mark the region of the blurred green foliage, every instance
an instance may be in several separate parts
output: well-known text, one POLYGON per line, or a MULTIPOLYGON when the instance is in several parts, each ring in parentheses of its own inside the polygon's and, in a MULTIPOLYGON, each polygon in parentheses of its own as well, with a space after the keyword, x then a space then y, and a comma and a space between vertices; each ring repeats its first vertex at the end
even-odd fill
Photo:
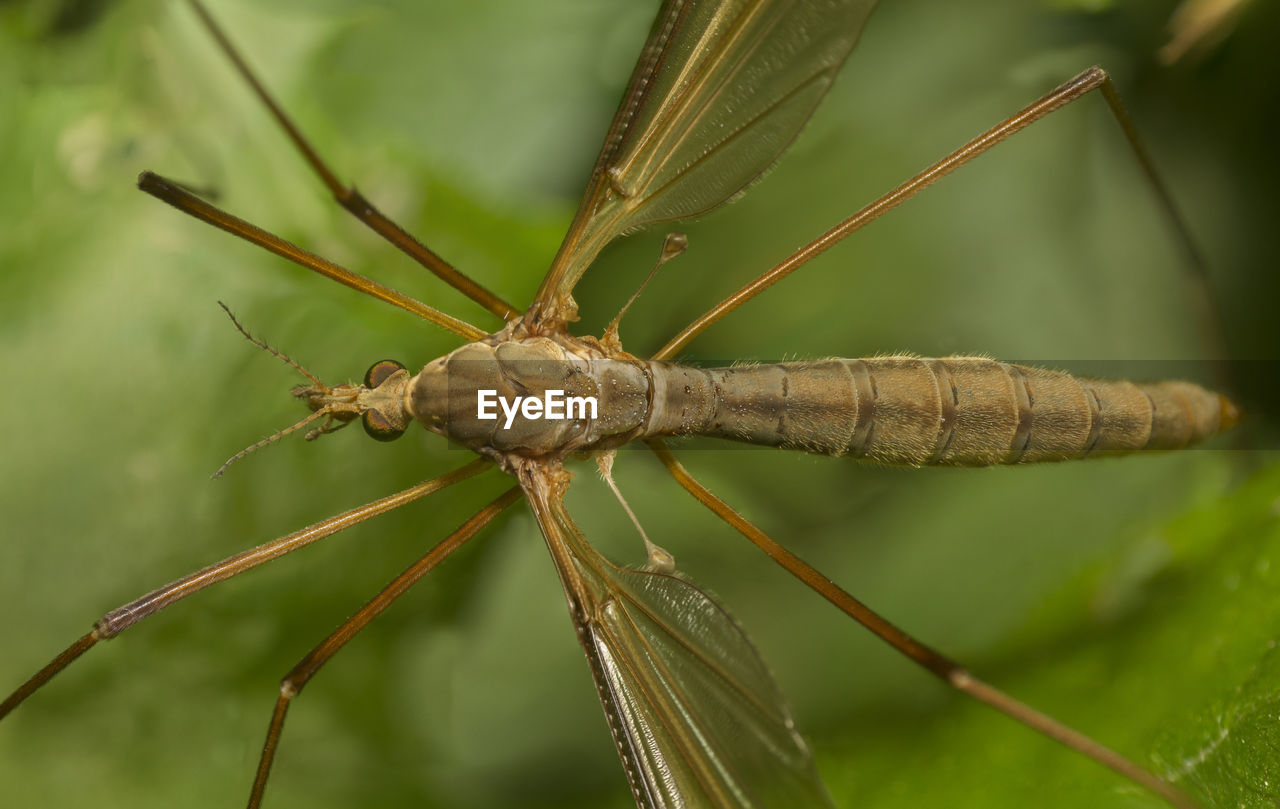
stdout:
MULTIPOLYGON (((913 352, 972 353, 1142 375, 1156 360, 1251 359, 1228 367, 1253 419, 1210 450, 1057 467, 985 470, 885 470, 785 453, 690 446, 685 462, 715 491, 875 608, 992 682, 1180 782, 1210 806, 1275 806, 1280 476, 1276 466, 1273 308, 1279 297, 1269 236, 1276 220, 1276 10, 1257 3, 1217 51, 1168 69, 1154 62, 1172 2, 1086 4, 906 0, 881 7, 831 97, 779 168, 741 201, 688 227, 692 249, 660 274, 621 326, 628 349, 643 355, 716 300, 867 201, 1090 63, 1110 68, 1209 258, 1217 325, 1198 319, 1204 303, 1100 100, 1087 100, 1039 125, 887 217, 706 333, 689 351, 699 361, 913 352)), ((382 356, 419 364, 454 347, 448 337, 180 216, 131 187, 143 168, 216 190, 228 209, 326 256, 488 327, 482 312, 427 278, 332 205, 179 3, 0 3, 0 373, 5 379, 0 548, 0 689, 19 682, 112 607, 198 566, 461 464, 467 456, 421 434, 378 446, 351 430, 315 443, 287 440, 208 480, 225 457, 296 418, 292 371, 238 338, 214 303, 223 299, 253 332, 331 381, 355 378, 382 356)), ((527 302, 565 227, 653 9, 627 1, 289 3, 213 3, 215 11, 333 166, 442 254, 516 303, 527 302)), ((535 526, 521 513, 506 518, 367 630, 313 682, 293 711, 269 794, 269 806, 629 806, 630 799, 535 526)), ((90 654, 0 726, 0 805, 227 806, 244 800, 279 676, 381 585, 501 488, 494 478, 407 508, 176 606, 90 654)), ((648 529, 744 621, 787 692, 840 806, 1158 806, 1109 773, 942 689, 805 592, 693 505, 642 452, 622 454, 618 480, 648 529)), ((652 232, 612 248, 580 288, 584 333, 599 331, 648 271, 663 234, 652 232)), ((570 497, 584 530, 616 559, 640 560, 641 546, 588 465, 570 497)))

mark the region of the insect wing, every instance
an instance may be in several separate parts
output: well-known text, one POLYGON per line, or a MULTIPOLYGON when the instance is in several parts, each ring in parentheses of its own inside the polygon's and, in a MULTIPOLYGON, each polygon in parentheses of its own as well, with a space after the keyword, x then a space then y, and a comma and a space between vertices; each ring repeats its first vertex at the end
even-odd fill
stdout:
POLYGON ((808 746, 796 729, 782 694, 743 630, 714 598, 679 574, 649 569, 620 568, 592 549, 566 511, 561 490, 537 483, 524 486, 564 585, 570 609, 617 746, 638 804, 646 809, 808 807, 833 806, 818 776, 808 746))
POLYGON ((659 13, 607 135, 577 215, 535 300, 541 306, 567 306, 573 287, 603 247, 620 234, 653 223, 694 217, 719 206, 759 178, 790 144, 816 108, 857 39, 875 3, 864 0, 667 0, 659 13))

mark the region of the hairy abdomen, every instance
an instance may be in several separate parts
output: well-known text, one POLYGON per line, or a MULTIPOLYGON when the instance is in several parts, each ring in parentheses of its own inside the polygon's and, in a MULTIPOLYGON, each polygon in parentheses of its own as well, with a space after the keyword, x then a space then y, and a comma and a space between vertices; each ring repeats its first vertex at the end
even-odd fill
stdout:
POLYGON ((969 357, 935 359, 896 356, 706 369, 652 364, 655 381, 652 411, 645 431, 651 435, 699 434, 831 455, 861 457, 889 464, 978 466, 1074 459, 1146 449, 1177 449, 1224 430, 1236 421, 1236 409, 1225 397, 1188 382, 1133 383, 1128 381, 1082 379, 1063 372, 969 357))

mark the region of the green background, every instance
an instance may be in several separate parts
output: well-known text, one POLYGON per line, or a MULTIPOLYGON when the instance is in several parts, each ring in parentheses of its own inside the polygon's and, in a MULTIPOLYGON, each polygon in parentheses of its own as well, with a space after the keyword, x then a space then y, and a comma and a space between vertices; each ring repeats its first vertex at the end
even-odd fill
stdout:
MULTIPOLYGON (((1254 419, 1210 450, 1075 465, 995 470, 896 470, 769 451, 691 445, 684 460, 712 489, 858 596, 988 680, 1181 782, 1212 806, 1274 806, 1278 799, 1280 486, 1272 388, 1276 341, 1265 320, 1274 308, 1276 10, 1257 3, 1217 51, 1167 69, 1153 60, 1173 3, 901 2, 880 8, 833 93, 783 163, 742 201, 689 227, 691 251, 664 269, 622 324, 626 347, 645 355, 717 299, 858 207, 1078 70, 1096 62, 1110 68, 1210 259, 1218 326, 1196 319, 1203 302, 1099 98, 1059 113, 876 224, 706 333, 687 354, 700 362, 887 353, 973 353, 1142 377, 1172 360, 1251 359, 1228 367, 1254 419)), ((419 365, 456 345, 433 329, 185 218, 132 188, 142 168, 217 190, 227 208, 315 251, 489 328, 483 313, 400 258, 328 201, 180 3, 0 4, 0 372, 6 384, 0 489, 0 691, 18 683, 110 608, 193 568, 462 464, 467 455, 421 433, 382 446, 351 430, 312 444, 289 439, 208 480, 226 456, 297 419, 293 373, 237 336, 214 302, 224 300, 251 331, 332 382, 356 378, 383 356, 419 365)), ((528 301, 561 236, 653 10, 628 1, 287 3, 268 13, 241 2, 213 9, 335 167, 436 250, 517 304, 528 301)), ((313 681, 293 711, 267 799, 270 806, 628 806, 630 798, 534 524, 522 512, 505 518, 381 618, 313 681)), ((184 602, 96 650, 0 725, 0 805, 231 807, 243 803, 279 676, 377 588, 502 488, 495 475, 373 522, 184 602)), ((617 479, 649 532, 739 616, 774 669, 839 806, 1155 806, 1127 783, 936 685, 795 583, 680 493, 645 452, 623 452, 617 479)), ((584 333, 597 333, 647 273, 662 234, 638 236, 608 252, 580 288, 584 333)), ((642 547, 588 465, 569 500, 586 533, 616 559, 640 561, 642 547)), ((1179 368, 1208 381, 1217 366, 1179 368)))

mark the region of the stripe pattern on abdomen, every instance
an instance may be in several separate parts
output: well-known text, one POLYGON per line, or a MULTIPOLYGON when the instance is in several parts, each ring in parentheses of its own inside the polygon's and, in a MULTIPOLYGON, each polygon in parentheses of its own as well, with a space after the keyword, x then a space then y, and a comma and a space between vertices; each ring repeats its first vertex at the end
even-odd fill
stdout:
POLYGON ((650 363, 655 380, 653 405, 646 431, 649 435, 698 434, 832 455, 858 457, 889 464, 981 466, 1076 459, 1152 448, 1175 449, 1222 431, 1236 420, 1235 408, 1226 398, 1192 383, 1173 381, 1151 383, 1077 378, 1068 373, 974 357, 927 358, 888 356, 704 369, 650 363))

